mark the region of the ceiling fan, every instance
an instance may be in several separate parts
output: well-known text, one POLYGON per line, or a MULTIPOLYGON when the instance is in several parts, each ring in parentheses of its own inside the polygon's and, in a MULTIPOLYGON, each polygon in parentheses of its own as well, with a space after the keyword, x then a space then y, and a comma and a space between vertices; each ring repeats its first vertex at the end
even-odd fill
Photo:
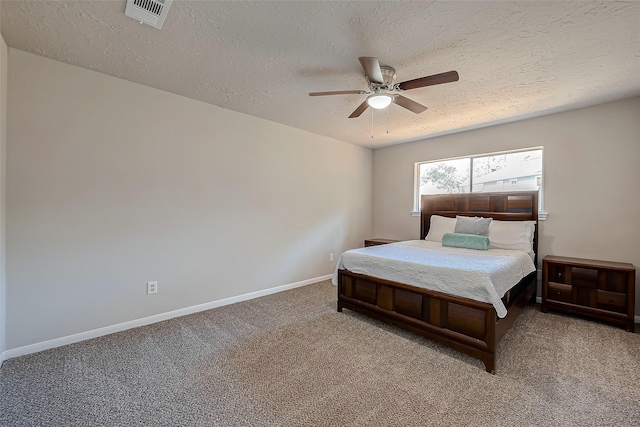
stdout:
POLYGON ((394 103, 416 114, 426 111, 427 107, 401 95, 398 92, 429 86, 458 81, 459 77, 457 71, 451 71, 410 80, 399 83, 394 83, 396 75, 394 68, 387 66, 380 66, 378 59, 374 57, 358 57, 364 71, 369 87, 369 91, 361 90, 354 90, 319 92, 311 92, 308 96, 342 95, 349 94, 358 94, 369 95, 348 118, 358 118, 369 106, 375 109, 383 109, 394 103))

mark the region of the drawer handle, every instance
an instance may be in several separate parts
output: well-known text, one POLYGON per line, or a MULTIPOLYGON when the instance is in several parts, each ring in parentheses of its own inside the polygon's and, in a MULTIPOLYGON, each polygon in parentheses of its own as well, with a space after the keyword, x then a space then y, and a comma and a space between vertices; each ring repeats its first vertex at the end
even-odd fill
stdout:
POLYGON ((561 295, 562 294, 561 291, 557 291, 557 295, 561 295))
POLYGON ((613 300, 609 300, 609 304, 613 305, 614 303, 614 301, 613 300))

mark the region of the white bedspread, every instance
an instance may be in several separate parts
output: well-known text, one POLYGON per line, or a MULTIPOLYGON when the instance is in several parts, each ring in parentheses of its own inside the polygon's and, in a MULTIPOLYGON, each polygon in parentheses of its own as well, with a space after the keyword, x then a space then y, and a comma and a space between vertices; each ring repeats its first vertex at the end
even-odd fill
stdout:
POLYGON ((507 311, 500 297, 527 275, 536 269, 529 254, 520 251, 496 249, 490 249, 486 251, 446 247, 437 242, 421 240, 413 240, 395 243, 351 250, 342 254, 338 262, 332 283, 337 284, 338 269, 345 269, 353 272, 381 278, 492 304, 500 318, 506 317, 507 311))

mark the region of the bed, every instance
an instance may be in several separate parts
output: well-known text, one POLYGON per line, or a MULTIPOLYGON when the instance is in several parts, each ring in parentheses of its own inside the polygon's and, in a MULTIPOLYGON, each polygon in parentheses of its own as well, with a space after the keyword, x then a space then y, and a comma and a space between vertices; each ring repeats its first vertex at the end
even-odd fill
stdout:
MULTIPOLYGON (((474 298, 456 295, 463 286, 457 286, 457 280, 450 277, 437 280, 453 285, 451 293, 443 291, 441 284, 433 286, 436 290, 414 284, 410 278, 391 280, 384 274, 369 275, 341 268, 343 253, 334 277, 338 292, 337 307, 339 313, 345 308, 356 312, 397 326, 435 341, 480 360, 484 365, 487 372, 495 373, 496 348, 500 340, 512 325, 526 304, 535 296, 538 230, 537 224, 538 192, 509 192, 505 193, 483 193, 440 195, 426 195, 421 197, 421 221, 420 241, 399 242, 386 250, 392 252, 406 251, 413 252, 420 249, 415 246, 427 246, 423 241, 429 234, 432 219, 454 218, 458 216, 477 217, 490 217, 498 221, 532 221, 535 225, 531 231, 531 262, 533 270, 508 287, 504 293, 498 291, 499 303, 494 296, 474 298)), ((357 251, 383 251, 379 246, 362 249, 357 251)), ((390 269, 405 270, 391 264, 390 269)))

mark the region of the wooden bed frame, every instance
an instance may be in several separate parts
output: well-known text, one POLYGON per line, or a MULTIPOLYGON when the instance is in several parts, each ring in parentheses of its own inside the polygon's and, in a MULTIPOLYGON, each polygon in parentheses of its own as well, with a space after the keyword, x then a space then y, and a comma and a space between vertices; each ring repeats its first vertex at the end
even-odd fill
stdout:
MULTIPOLYGON (((498 342, 512 325, 524 306, 536 295, 536 271, 530 274, 508 291, 503 300, 508 310, 507 316, 500 319, 491 304, 351 272, 347 270, 338 270, 338 294, 337 309, 340 313, 345 308, 400 327, 435 341, 478 359, 484 363, 487 372, 495 373, 495 359, 498 342)), ((429 230, 431 214, 453 217, 457 215, 491 217, 497 220, 535 220, 534 250, 537 254, 538 192, 511 192, 506 193, 483 193, 440 195, 426 195, 421 197, 421 227, 420 238, 424 239, 429 230)))

